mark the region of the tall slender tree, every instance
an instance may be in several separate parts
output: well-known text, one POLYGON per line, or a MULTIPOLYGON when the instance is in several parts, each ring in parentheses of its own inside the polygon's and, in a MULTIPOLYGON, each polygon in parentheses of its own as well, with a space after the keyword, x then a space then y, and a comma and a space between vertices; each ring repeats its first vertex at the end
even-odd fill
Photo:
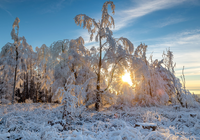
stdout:
POLYGON ((97 79, 96 86, 96 101, 95 106, 96 110, 99 110, 101 99, 100 100, 101 94, 101 93, 108 89, 108 87, 104 89, 101 89, 101 85, 102 79, 101 80, 102 74, 102 69, 103 63, 105 66, 107 62, 111 62, 111 65, 115 65, 114 66, 111 71, 112 71, 111 78, 111 80, 114 72, 115 72, 116 64, 118 64, 121 60, 125 58, 127 52, 131 54, 133 51, 133 44, 127 39, 122 37, 118 39, 114 39, 112 36, 113 34, 110 28, 114 27, 114 20, 112 16, 108 14, 108 4, 109 6, 110 4, 113 15, 115 12, 115 6, 113 2, 112 1, 108 1, 103 4, 101 21, 100 19, 97 23, 94 19, 93 19, 89 17, 84 14, 80 14, 75 17, 75 22, 76 24, 81 26, 83 23, 83 28, 86 28, 90 34, 90 40, 93 40, 93 37, 96 32, 96 34, 95 41, 98 42, 99 40, 99 45, 98 49, 93 48, 93 50, 98 50, 98 58, 96 68, 97 79), (108 59, 108 55, 113 55, 109 57, 108 59), (122 45, 119 43, 122 42, 122 45), (105 55, 102 54, 105 53, 105 55))
POLYGON ((11 36, 14 41, 15 50, 16 54, 16 64, 15 68, 14 81, 13 91, 12 100, 12 104, 14 104, 14 100, 15 90, 16 83, 17 69, 18 54, 18 47, 20 43, 18 36, 19 30, 19 23, 20 21, 18 17, 17 17, 14 22, 13 24, 13 28, 11 32, 11 36), (16 27, 17 33, 15 30, 16 27))

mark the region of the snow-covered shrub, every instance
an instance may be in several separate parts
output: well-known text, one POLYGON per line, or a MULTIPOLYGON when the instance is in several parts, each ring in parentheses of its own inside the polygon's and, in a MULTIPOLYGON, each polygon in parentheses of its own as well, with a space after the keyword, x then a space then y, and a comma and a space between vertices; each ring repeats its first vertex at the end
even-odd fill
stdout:
POLYGON ((199 102, 200 104, 200 97, 197 95, 193 93, 192 95, 193 97, 196 101, 197 102, 199 102))
MULTIPOLYGON (((62 67, 59 66, 61 65, 57 65, 55 66, 54 75, 54 81, 52 85, 51 84, 52 90, 52 92, 55 93, 56 93, 56 92, 59 86, 60 87, 65 87, 65 82, 66 84, 67 79, 71 74, 71 72, 68 66, 62 67)), ((55 94, 53 94, 52 100, 55 101, 56 99, 55 94)))
POLYGON ((181 82, 180 84, 180 80, 178 78, 176 82, 177 87, 176 88, 178 89, 179 93, 179 95, 177 95, 177 99, 179 102, 180 104, 181 102, 182 107, 198 107, 200 105, 198 101, 197 102, 195 96, 192 95, 189 90, 183 88, 181 82))
MULTIPOLYGON (((182 107, 190 107, 188 106, 194 107, 199 106, 199 104, 192 95, 185 87, 185 83, 181 83, 179 77, 178 79, 175 75, 175 73, 174 69, 176 65, 175 63, 174 65, 173 58, 174 57, 172 51, 171 52, 169 48, 166 53, 164 51, 163 56, 163 63, 165 67, 165 69, 164 71, 167 78, 167 79, 164 80, 167 82, 166 84, 170 90, 169 95, 172 103, 180 103, 182 107)), ((183 77, 185 76, 183 75, 182 75, 183 77)))
POLYGON ((3 99, 0 99, 0 104, 10 104, 11 102, 11 101, 6 99, 5 97, 0 97, 3 99))
POLYGON ((25 102, 25 103, 29 103, 29 104, 34 102, 29 98, 30 99, 26 99, 25 102))
POLYGON ((160 61, 156 60, 153 61, 151 56, 149 61, 147 61, 146 54, 146 52, 147 46, 143 44, 140 44, 136 49, 130 63, 131 63, 131 67, 130 70, 132 74, 133 88, 134 88, 133 92, 134 96, 133 103, 136 104, 145 106, 158 105, 165 105, 169 103, 170 102, 174 104, 180 103, 183 107, 192 106, 196 106, 198 105, 194 98, 189 91, 182 87, 182 84, 181 84, 179 79, 175 77, 175 74, 174 69, 175 65, 173 63, 173 55, 172 53, 169 49, 167 53, 168 54, 164 54, 164 59, 160 61))
POLYGON ((129 87, 131 86, 127 83, 124 83, 121 90, 121 94, 119 94, 117 95, 117 99, 116 104, 119 105, 130 107, 134 105, 134 102, 133 104, 135 97, 134 93, 135 95, 135 93, 132 87, 129 87))
POLYGON ((146 58, 146 52, 147 46, 143 44, 140 44, 136 49, 132 58, 131 63, 132 78, 134 86, 135 96, 134 100, 134 104, 137 104, 145 106, 156 105, 164 105, 168 103, 169 98, 166 87, 167 82, 162 78, 162 68, 161 63, 162 65, 162 59, 161 61, 155 60, 156 61, 151 60, 151 62, 148 62, 146 58))
MULTIPOLYGON (((75 80, 74 73, 72 73, 68 78, 66 82, 65 87, 59 87, 56 92, 54 98, 56 97, 63 106, 63 118, 67 118, 69 120, 73 120, 80 116, 84 110, 85 108, 85 104, 86 106, 88 101, 89 102, 92 102, 88 99, 88 85, 92 79, 92 78, 87 80, 86 82, 81 85, 75 85, 75 80), (85 101, 87 100, 87 102, 85 101)), ((92 101, 93 103, 95 102, 93 101, 92 101)))

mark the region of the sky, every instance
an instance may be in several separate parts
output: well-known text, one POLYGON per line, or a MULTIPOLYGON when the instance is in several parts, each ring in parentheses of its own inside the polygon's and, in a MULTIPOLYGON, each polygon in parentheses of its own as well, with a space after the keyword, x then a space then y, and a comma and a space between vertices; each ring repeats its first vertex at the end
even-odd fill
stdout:
MULTIPOLYGON (((184 65, 184 73, 186 80, 186 88, 188 89, 196 94, 200 94, 200 0, 113 0, 116 8, 113 17, 115 21, 115 27, 113 30, 113 36, 117 38, 122 37, 128 38, 134 45, 136 47, 141 43, 148 45, 147 55, 153 54, 153 59, 157 59, 161 60, 163 52, 170 48, 174 55, 174 61, 176 64, 176 75, 179 79, 184 65)), ((89 35, 86 29, 76 25, 74 21, 74 17, 79 14, 84 14, 98 21, 101 17, 101 10, 105 0, 0 0, 0 48, 4 46, 7 42, 13 42, 10 33, 12 29, 12 25, 16 17, 20 18, 19 29, 19 36, 24 36, 29 44, 33 46, 33 48, 40 47, 44 44, 48 46, 55 41, 66 39, 75 39, 82 36, 86 42, 85 46, 89 48, 97 43, 93 41, 89 41, 89 35)), ((109 13, 112 14, 110 8, 109 6, 109 13)))

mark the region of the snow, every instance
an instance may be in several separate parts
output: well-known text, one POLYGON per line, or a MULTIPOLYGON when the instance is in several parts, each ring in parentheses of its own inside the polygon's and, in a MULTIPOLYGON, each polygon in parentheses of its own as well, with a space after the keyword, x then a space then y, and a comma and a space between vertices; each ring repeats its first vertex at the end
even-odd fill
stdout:
POLYGON ((0 140, 12 139, 33 140, 43 139, 54 140, 91 140, 95 139, 97 140, 101 139, 103 140, 107 139, 114 140, 128 139, 143 140, 164 140, 162 139, 172 140, 177 139, 186 140, 193 139, 200 140, 200 108, 184 108, 180 107, 180 110, 175 109, 174 106, 146 107, 131 107, 133 108, 124 107, 118 110, 111 107, 103 108, 101 111, 97 112, 92 109, 86 109, 81 115, 70 120, 62 119, 62 115, 63 107, 59 104, 48 104, 34 103, 28 104, 0 105, 0 140), (143 128, 142 126, 157 126, 155 130, 143 128), (140 125, 139 127, 135 127, 136 123, 140 125))
MULTIPOLYGON (((98 47, 93 47, 89 50, 84 44, 84 39, 81 37, 70 40, 66 39, 55 42, 49 47, 44 44, 34 52, 31 45, 27 43, 25 37, 18 37, 19 29, 19 17, 14 20, 11 36, 15 43, 7 43, 1 50, 0 57, 0 140, 10 139, 35 140, 41 139, 56 140, 75 140, 86 139, 91 140, 96 139, 127 140, 131 139, 140 140, 147 140, 180 139, 184 140, 191 139, 200 139, 200 99, 195 95, 190 93, 185 87, 185 81, 181 82, 175 75, 173 57, 172 51, 163 52, 163 60, 153 60, 151 55, 148 61, 147 55, 146 57, 147 45, 142 43, 134 49, 133 44, 127 39, 123 37, 117 38, 113 38, 113 33, 110 29, 114 26, 114 19, 108 13, 108 5, 110 5, 113 15, 115 7, 113 2, 109 1, 104 3, 102 10, 102 17, 98 22, 84 14, 77 15, 74 23, 87 29, 90 35, 91 42, 95 34, 96 41, 100 43, 98 47), (120 76, 129 71, 133 85, 131 87, 122 81, 120 76), (33 103, 34 102, 49 102, 49 100, 58 102, 62 104, 55 104, 33 103), (9 105, 11 101, 14 102, 25 102, 25 104, 19 104, 9 105), (99 112, 93 110, 99 110, 99 104, 101 108, 99 112), (16 89, 14 81, 16 77, 16 89), (96 103, 96 109, 92 108, 96 103), (14 89, 18 92, 13 93, 14 89), (16 74, 14 79, 14 73, 16 74)), ((184 79, 184 72, 181 78, 184 79)))

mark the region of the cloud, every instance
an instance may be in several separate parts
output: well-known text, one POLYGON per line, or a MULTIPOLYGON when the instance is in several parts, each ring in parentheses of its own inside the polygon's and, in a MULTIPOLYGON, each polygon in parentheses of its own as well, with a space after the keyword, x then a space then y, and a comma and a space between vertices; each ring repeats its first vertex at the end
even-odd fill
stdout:
POLYGON ((4 10, 6 12, 13 18, 14 18, 12 14, 1 5, 0 4, 0 9, 4 10))
MULTIPOLYGON (((182 74, 182 70, 184 65, 184 73, 186 81, 186 88, 197 94, 198 92, 200 95, 200 90, 196 91, 193 89, 199 89, 200 87, 200 78, 199 80, 200 74, 200 61, 199 57, 200 51, 200 29, 196 29, 194 30, 187 30, 177 33, 173 34, 169 34, 169 35, 157 38, 149 39, 143 41, 147 43, 148 44, 150 44, 148 48, 150 50, 154 52, 153 55, 153 59, 162 59, 162 56, 163 48, 170 48, 174 55, 174 62, 176 63, 175 72, 175 74, 179 79, 182 74)), ((149 51, 148 54, 150 53, 149 51)))
POLYGON ((28 0, 2 0, 3 2, 10 3, 15 3, 13 2, 17 3, 26 1, 28 0))
POLYGON ((115 22, 116 24, 115 30, 119 30, 124 27, 125 27, 129 24, 133 22, 134 20, 138 18, 146 15, 156 11, 173 7, 182 3, 186 1, 187 0, 177 0, 179 1, 171 0, 143 0, 137 1, 135 0, 135 6, 131 6, 126 10, 122 10, 118 12, 116 12, 116 15, 118 15, 115 22))
POLYGON ((154 58, 157 58, 162 59, 162 56, 163 48, 170 48, 174 55, 174 62, 176 62, 176 71, 177 75, 181 75, 182 69, 184 65, 185 67, 185 75, 200 75, 200 61, 199 57, 200 51, 200 29, 195 29, 197 30, 189 30, 174 34, 171 34, 163 37, 145 40, 149 46, 149 50, 153 51, 154 53, 154 58))
POLYGON ((59 0, 55 1, 52 3, 48 5, 44 8, 42 12, 45 13, 52 13, 60 10, 64 8, 65 8, 65 6, 70 4, 75 0, 59 0))
POLYGON ((59 0, 55 2, 50 4, 51 5, 46 5, 48 6, 44 8, 43 11, 45 13, 52 13, 56 11, 61 10, 63 8, 64 8, 63 2, 64 4, 65 0, 59 0))
POLYGON ((183 18, 178 18, 172 17, 174 18, 171 17, 167 17, 169 18, 166 18, 162 20, 155 24, 157 25, 155 27, 161 28, 166 26, 179 23, 188 20, 183 18))
POLYGON ((155 44, 151 46, 157 48, 159 48, 161 44, 163 48, 164 47, 168 47, 166 48, 170 47, 173 48, 180 49, 181 45, 186 49, 192 50, 193 49, 198 49, 200 44, 200 39, 199 41, 200 35, 200 29, 197 29, 193 30, 188 30, 181 32, 173 34, 170 34, 166 36, 158 38, 144 40, 148 42, 152 42, 155 44))

